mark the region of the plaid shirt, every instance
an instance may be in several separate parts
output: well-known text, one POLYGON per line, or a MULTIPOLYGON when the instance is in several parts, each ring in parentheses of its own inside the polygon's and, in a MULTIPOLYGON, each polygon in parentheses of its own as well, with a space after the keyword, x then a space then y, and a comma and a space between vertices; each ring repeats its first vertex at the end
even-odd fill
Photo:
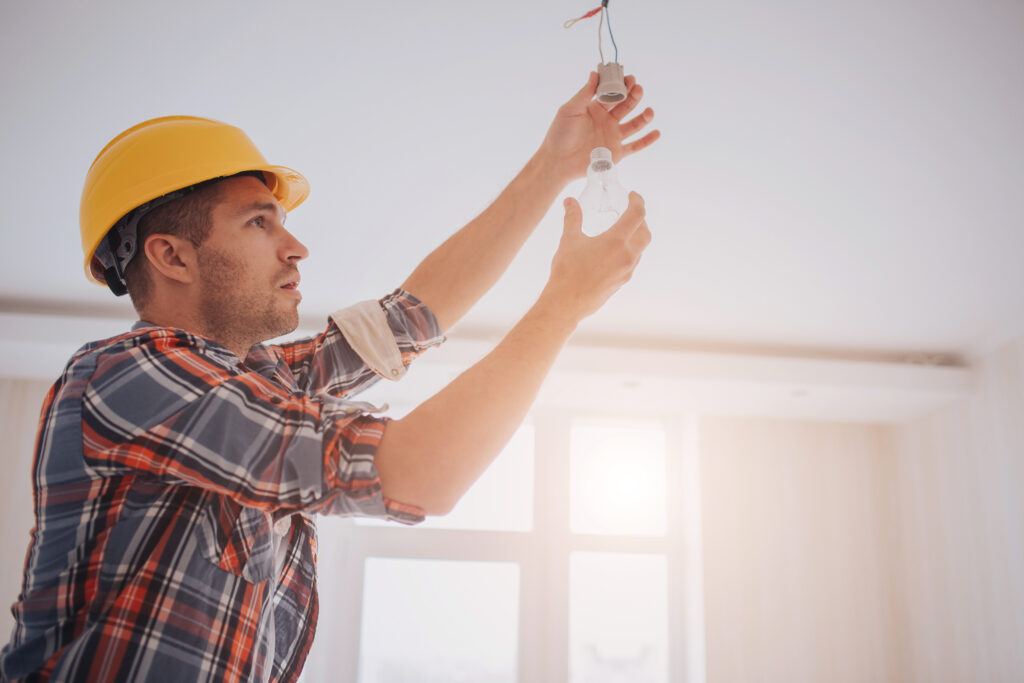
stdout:
POLYGON ((373 460, 388 419, 369 415, 381 409, 348 399, 384 376, 396 380, 417 354, 444 341, 432 311, 400 288, 381 300, 365 302, 332 315, 325 332, 312 338, 275 346, 257 344, 242 363, 224 346, 178 329, 157 327, 140 320, 129 333, 82 347, 43 401, 33 469, 36 524, 27 556, 23 589, 12 609, 17 624, 0 656, 0 673, 5 680, 296 681, 314 637, 317 618, 315 513, 382 517, 410 524, 424 519, 422 509, 384 498, 373 460))

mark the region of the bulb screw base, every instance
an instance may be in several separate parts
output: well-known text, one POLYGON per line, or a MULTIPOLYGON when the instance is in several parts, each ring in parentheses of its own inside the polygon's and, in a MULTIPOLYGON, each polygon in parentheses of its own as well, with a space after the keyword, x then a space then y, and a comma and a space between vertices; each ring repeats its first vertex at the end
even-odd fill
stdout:
POLYGON ((591 169, 598 172, 602 172, 610 170, 613 166, 613 160, 611 152, 608 148, 602 147, 597 147, 592 150, 590 155, 591 163, 591 169))
POLYGON ((624 81, 624 75, 623 66, 616 62, 603 64, 598 64, 599 83, 597 91, 597 100, 603 103, 614 104, 622 101, 626 98, 627 90, 624 81))

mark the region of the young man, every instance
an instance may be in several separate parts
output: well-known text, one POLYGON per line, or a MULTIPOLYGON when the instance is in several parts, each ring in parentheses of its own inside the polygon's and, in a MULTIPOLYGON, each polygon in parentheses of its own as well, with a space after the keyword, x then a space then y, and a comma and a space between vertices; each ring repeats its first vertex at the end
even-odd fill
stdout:
POLYGON ((398 380, 414 357, 444 340, 444 334, 499 278, 560 191, 587 169, 591 148, 607 146, 618 160, 655 142, 658 131, 624 144, 654 117, 650 109, 623 124, 643 93, 629 76, 629 98, 609 110, 592 101, 598 82, 593 72, 586 86, 560 108, 538 152, 492 205, 428 256, 394 293, 333 313, 324 332, 313 338, 276 346, 259 343, 297 328, 299 264, 308 251, 285 227, 285 216, 309 194, 305 179, 291 169, 268 165, 244 132, 219 122, 187 116, 148 120, 122 133, 101 151, 85 179, 81 217, 87 276, 120 294, 129 293, 140 318, 129 333, 86 345, 76 353, 45 399, 34 461, 35 526, 11 640, 0 657, 0 672, 7 680, 295 681, 314 637, 317 614, 314 514, 372 515, 410 524, 448 511, 502 448, 523 418, 553 360, 573 330, 629 278, 650 238, 641 197, 631 193, 629 208, 613 228, 595 239, 582 234, 579 204, 567 199, 563 234, 543 294, 491 353, 400 421, 373 415, 375 408, 351 398, 381 377, 398 380))

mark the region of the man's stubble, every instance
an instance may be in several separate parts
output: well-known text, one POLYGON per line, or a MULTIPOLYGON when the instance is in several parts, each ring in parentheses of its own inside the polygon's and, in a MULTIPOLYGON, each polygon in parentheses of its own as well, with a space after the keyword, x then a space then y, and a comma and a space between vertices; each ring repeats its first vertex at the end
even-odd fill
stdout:
POLYGON ((200 277, 200 314, 206 333, 227 346, 242 346, 246 347, 294 331, 298 325, 297 305, 283 302, 274 296, 273 283, 257 281, 243 261, 226 252, 205 245, 197 251, 200 277))

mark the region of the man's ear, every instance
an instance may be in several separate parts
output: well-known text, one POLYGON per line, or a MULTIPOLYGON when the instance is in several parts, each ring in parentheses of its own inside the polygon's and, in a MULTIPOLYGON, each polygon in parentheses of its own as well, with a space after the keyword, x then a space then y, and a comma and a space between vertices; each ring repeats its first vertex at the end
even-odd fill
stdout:
POLYGON ((143 248, 144 254, 152 269, 167 279, 183 284, 190 284, 196 281, 198 276, 198 267, 196 249, 190 241, 171 235, 155 233, 146 238, 143 248))

